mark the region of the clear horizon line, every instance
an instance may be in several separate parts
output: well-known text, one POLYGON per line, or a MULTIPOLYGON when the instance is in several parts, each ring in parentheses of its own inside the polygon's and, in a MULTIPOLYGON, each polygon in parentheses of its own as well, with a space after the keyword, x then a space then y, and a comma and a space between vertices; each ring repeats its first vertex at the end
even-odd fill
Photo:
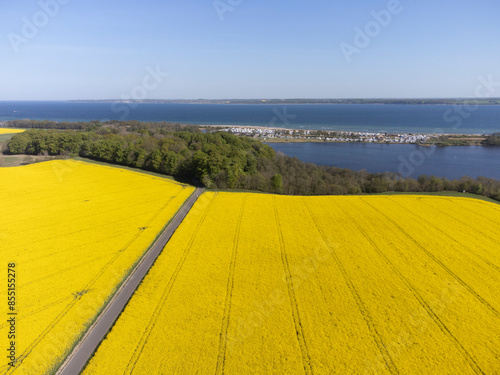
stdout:
POLYGON ((189 99, 184 98, 172 99, 155 98, 147 99, 124 99, 112 98, 90 99, 0 99, 1 102, 6 102, 10 101, 15 102, 27 101, 34 102, 32 101, 46 102, 55 101, 53 102, 68 101, 121 101, 119 102, 148 101, 226 101, 231 100, 246 101, 244 100, 253 101, 262 101, 285 100, 454 100, 459 99, 496 100, 500 100, 500 97, 477 98, 475 97, 369 97, 357 98, 353 97, 337 98, 317 98, 298 97, 294 98, 227 98, 205 99, 207 98, 189 99))

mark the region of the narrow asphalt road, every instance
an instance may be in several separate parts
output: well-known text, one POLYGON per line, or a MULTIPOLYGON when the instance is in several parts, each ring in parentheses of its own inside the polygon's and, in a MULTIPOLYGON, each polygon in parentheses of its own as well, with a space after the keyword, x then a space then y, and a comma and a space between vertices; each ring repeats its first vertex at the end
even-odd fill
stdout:
POLYGON ((56 375, 75 375, 80 373, 86 364, 117 319, 164 247, 203 191, 203 188, 197 188, 194 192, 177 213, 164 231, 152 246, 148 252, 122 285, 92 326, 88 330, 86 334, 58 370, 56 375))

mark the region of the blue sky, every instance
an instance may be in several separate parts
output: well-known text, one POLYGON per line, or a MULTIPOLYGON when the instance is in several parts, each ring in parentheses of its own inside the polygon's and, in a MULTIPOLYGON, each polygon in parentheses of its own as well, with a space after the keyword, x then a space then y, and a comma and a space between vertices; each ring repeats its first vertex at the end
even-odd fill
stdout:
POLYGON ((291 0, 99 0, 0 0, 0 100, 43 100, 96 99, 136 97, 173 99, 182 98, 296 98, 473 97, 479 76, 491 76, 500 82, 500 22, 500 2, 496 0, 375 0, 353 1, 318 0, 310 2, 291 0), (360 43, 355 41, 356 30, 371 33, 360 43), (373 17, 373 12, 382 12, 384 26, 373 17), (151 78, 151 69, 161 73, 151 78))

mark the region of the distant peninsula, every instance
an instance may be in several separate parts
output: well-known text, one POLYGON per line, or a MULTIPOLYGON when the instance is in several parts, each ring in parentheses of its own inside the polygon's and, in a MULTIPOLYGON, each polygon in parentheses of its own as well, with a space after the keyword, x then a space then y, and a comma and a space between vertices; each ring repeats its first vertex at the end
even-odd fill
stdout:
POLYGON ((188 99, 149 99, 135 100, 131 99, 127 100, 123 99, 85 100, 70 100, 67 102, 76 103, 150 103, 159 104, 163 103, 180 104, 242 104, 283 105, 316 104, 368 104, 385 105, 389 104, 408 105, 500 105, 500 97, 498 98, 424 98, 402 99, 392 99, 388 98, 378 99, 286 99, 198 99, 194 100, 188 99))

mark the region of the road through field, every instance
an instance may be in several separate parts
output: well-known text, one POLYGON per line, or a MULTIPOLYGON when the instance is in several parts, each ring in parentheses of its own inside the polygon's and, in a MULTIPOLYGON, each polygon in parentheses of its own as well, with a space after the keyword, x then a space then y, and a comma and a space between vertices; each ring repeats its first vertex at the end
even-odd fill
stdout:
POLYGON ((151 247, 148 252, 116 293, 93 325, 89 329, 85 335, 57 372, 58 375, 72 375, 79 374, 85 365, 106 335, 153 264, 165 246, 168 241, 204 190, 203 188, 198 188, 181 208, 167 227, 151 247))

